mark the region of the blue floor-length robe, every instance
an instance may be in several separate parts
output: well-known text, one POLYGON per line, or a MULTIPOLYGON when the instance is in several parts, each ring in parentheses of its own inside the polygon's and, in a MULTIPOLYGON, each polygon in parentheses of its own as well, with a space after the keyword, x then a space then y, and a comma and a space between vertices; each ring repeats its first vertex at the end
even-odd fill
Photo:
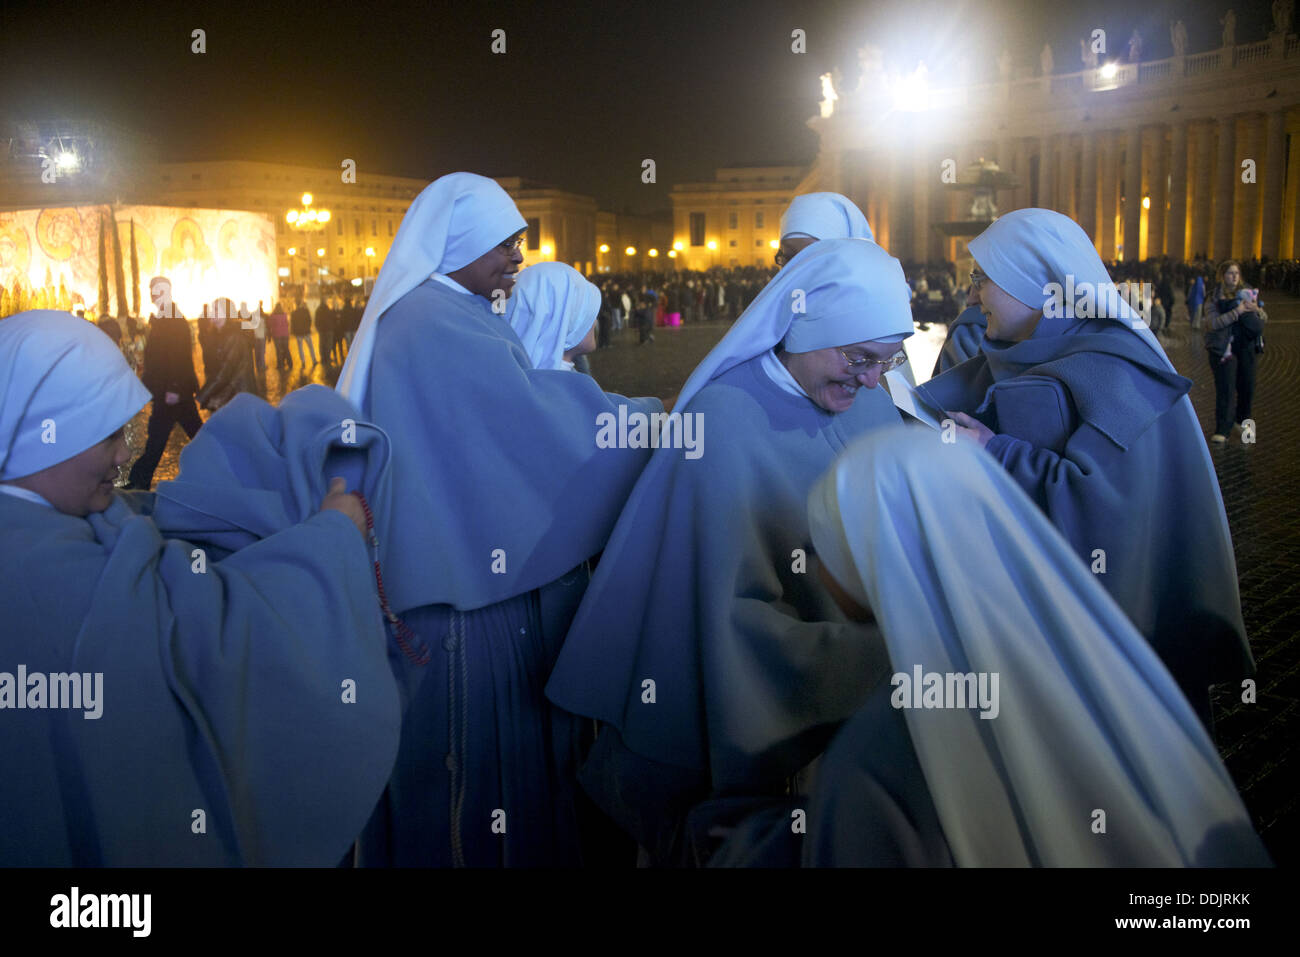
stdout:
POLYGON ((87 721, 78 710, 3 710, 0 739, 0 864, 49 866, 334 865, 344 856, 370 812, 395 761, 400 701, 388 664, 367 551, 354 523, 338 511, 325 511, 220 560, 199 564, 192 543, 162 537, 148 514, 153 495, 117 495, 107 511, 82 518, 0 494, 0 577, 4 593, 4 624, 0 631, 0 671, 102 673, 102 717, 87 721))
POLYGON ((1203 463, 1203 437, 1177 406, 1185 401, 1191 382, 1171 372, 1143 341, 1114 321, 1095 319, 1072 334, 999 344, 920 388, 938 408, 969 412, 997 433, 986 446, 1071 545, 1154 648, 1204 721, 1209 722, 1208 686, 1242 678, 1254 672, 1242 618, 1233 550, 1222 521, 1216 477, 1203 463))
MULTIPOLYGON (((637 485, 601 558, 548 686, 547 695, 563 709, 607 723, 583 771, 583 784, 599 805, 661 862, 707 859, 708 851, 686 837, 687 815, 701 802, 716 797, 718 816, 733 817, 735 799, 780 796, 788 780, 820 752, 836 725, 848 717, 888 668, 882 646, 869 629, 847 621, 818 581, 815 563, 799 561, 810 553, 805 499, 812 484, 854 435, 901 420, 884 389, 862 389, 849 410, 836 416, 776 386, 763 370, 760 357, 743 362, 708 383, 684 411, 703 416, 705 445, 700 459, 686 460, 681 450, 659 449, 637 485)), ((708 839, 710 809, 699 807, 689 829, 708 839)))
POLYGON ((598 415, 662 411, 658 399, 630 399, 602 392, 593 379, 563 370, 534 369, 513 330, 486 300, 428 280, 398 301, 381 319, 362 412, 391 435, 394 451, 393 555, 384 576, 393 607, 433 651, 407 709, 397 769, 359 847, 364 865, 473 866, 573 865, 578 859, 571 786, 581 723, 552 709, 542 691, 585 582, 584 561, 601 550, 650 449, 597 447, 598 415))

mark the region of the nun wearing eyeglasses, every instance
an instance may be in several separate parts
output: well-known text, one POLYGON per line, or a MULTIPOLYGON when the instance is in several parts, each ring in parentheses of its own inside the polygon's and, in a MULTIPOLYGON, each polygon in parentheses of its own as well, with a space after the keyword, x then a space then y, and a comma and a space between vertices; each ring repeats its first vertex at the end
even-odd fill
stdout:
POLYGON ((961 433, 983 445, 1042 510, 1153 647, 1208 727, 1211 722, 1208 690, 1214 683, 1239 681, 1255 671, 1242 619, 1233 549, 1217 479, 1189 398, 1190 380, 1177 374, 1145 322, 1121 299, 1086 233, 1068 217, 1044 209, 1023 209, 1005 215, 969 243, 988 327, 981 354, 930 381, 921 390, 937 408, 952 410, 961 433))
POLYGON ((553 866, 579 863, 572 782, 581 725, 548 705, 542 690, 586 582, 585 561, 601 550, 651 450, 626 444, 603 448, 596 443, 602 418, 661 412, 659 399, 630 399, 602 392, 590 377, 536 365, 505 315, 520 266, 525 221, 506 192, 490 178, 456 172, 431 183, 408 209, 370 298, 337 387, 367 419, 388 432, 393 444, 393 501, 384 584, 392 611, 431 653, 416 682, 405 718, 397 769, 359 845, 362 865, 435 866, 553 866))
POLYGON ((872 241, 821 240, 803 251, 763 289, 747 311, 687 380, 673 414, 703 442, 659 447, 625 507, 595 573, 546 690, 551 700, 564 709, 605 723, 581 774, 583 785, 596 802, 658 864, 700 863, 709 857, 718 829, 753 805, 783 796, 790 781, 821 751, 835 726, 851 714, 888 667, 879 640, 844 618, 819 582, 810 562, 805 500, 812 483, 852 437, 901 420, 887 393, 876 386, 884 369, 897 366, 901 341, 913 331, 902 266, 872 241))
MULTIPOLYGON (((362 527, 362 507, 338 479, 307 503, 305 516, 223 558, 160 532, 153 516, 155 494, 115 492, 113 478, 129 457, 123 427, 151 398, 111 340, 96 327, 67 313, 33 310, 0 321, 0 585, 5 623, 0 628, 0 866, 336 865, 349 849, 384 788, 397 753, 400 711, 362 527)), ((214 494, 247 498, 248 491, 220 488, 214 494)))
POLYGON ((778 267, 784 267, 798 252, 820 239, 854 238, 874 241, 874 235, 863 213, 851 200, 841 194, 830 192, 815 192, 795 197, 781 218, 779 247, 775 259, 778 267))
POLYGON ((808 502, 811 537, 832 591, 850 617, 877 622, 894 672, 838 734, 820 764, 816 792, 807 804, 803 863, 815 866, 1122 867, 1265 866, 1270 862, 1213 743, 1172 677, 1106 590, 1004 468, 969 442, 947 443, 935 431, 908 429, 873 433, 853 443, 814 487, 808 502))
POLYGON ((560 262, 540 262, 521 271, 507 306, 506 320, 519 338, 535 368, 575 370, 575 360, 595 350, 597 316, 601 305, 600 290, 572 267, 560 262))

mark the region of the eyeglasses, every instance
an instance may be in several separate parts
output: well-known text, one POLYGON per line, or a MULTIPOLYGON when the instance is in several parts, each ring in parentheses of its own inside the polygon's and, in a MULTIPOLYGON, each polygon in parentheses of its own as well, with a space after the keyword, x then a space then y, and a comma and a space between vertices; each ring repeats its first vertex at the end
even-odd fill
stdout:
POLYGON ((525 244, 526 236, 521 234, 520 236, 510 239, 498 244, 498 248, 507 255, 511 255, 525 244))
POLYGON ((837 349, 846 361, 850 369, 858 373, 868 371, 873 365, 880 365, 882 373, 899 367, 907 362, 907 355, 902 351, 887 359, 883 360, 873 359, 867 356, 853 356, 841 349, 837 349))
POLYGON ((981 270, 977 268, 971 271, 969 275, 971 284, 977 292, 983 283, 990 278, 981 270))

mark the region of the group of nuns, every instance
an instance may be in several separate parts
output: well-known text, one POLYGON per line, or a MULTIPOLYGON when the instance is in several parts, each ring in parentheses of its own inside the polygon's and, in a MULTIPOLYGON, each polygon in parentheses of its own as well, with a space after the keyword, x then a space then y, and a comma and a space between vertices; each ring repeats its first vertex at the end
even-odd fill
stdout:
POLYGON ((405 215, 335 389, 307 385, 275 406, 243 394, 213 416, 182 454, 179 475, 152 493, 115 491, 111 480, 128 455, 122 429, 149 398, 108 338, 88 322, 58 312, 24 312, 0 324, 0 571, 5 625, 0 634, 0 864, 576 867, 593 863, 592 834, 627 843, 630 866, 1265 866, 1269 859, 1210 737, 1209 687, 1252 675, 1223 500, 1181 376, 1113 288, 1090 239, 1066 216, 1035 208, 1004 215, 970 244, 985 335, 975 352, 918 390, 949 418, 942 432, 904 418, 880 383, 914 330, 905 275, 849 199, 829 192, 797 196, 781 222, 784 266, 687 380, 671 410, 699 421, 699 455, 669 440, 597 443, 600 422, 664 421, 661 401, 606 393, 572 361, 589 350, 600 297, 593 285, 566 264, 521 265, 525 219, 493 179, 455 172, 427 186, 405 215), (1069 277, 1098 289, 1099 315, 1060 319, 1047 289, 1069 277), (99 689, 95 716, 68 694, 70 676, 99 689), (979 686, 979 702, 942 692, 979 686))

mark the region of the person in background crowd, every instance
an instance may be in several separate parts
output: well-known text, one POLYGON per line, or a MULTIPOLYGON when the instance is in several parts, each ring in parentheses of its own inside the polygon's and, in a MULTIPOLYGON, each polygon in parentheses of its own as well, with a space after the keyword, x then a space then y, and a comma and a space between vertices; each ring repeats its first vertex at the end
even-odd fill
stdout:
POLYGON ((336 331, 336 316, 328 298, 323 296, 315 312, 314 321, 320 344, 320 354, 322 359, 327 366, 332 364, 336 331))
POLYGON ((290 328, 289 319, 283 303, 277 301, 268 321, 268 330, 274 345, 276 356, 276 366, 278 371, 289 371, 293 368, 289 346, 289 338, 290 328))
POLYGON ((130 470, 127 488, 147 491, 151 486, 154 473, 163 454, 174 426, 179 424, 191 440, 202 424, 195 398, 199 385, 193 362, 191 332, 187 321, 175 308, 171 298, 171 283, 166 277, 155 277, 150 282, 150 294, 155 307, 143 356, 144 367, 141 379, 152 398, 145 449, 130 470))
POLYGON ((239 316, 232 301, 223 297, 211 303, 214 364, 213 375, 209 377, 196 397, 200 407, 214 411, 224 406, 240 392, 258 393, 258 384, 253 371, 253 363, 250 347, 251 335, 241 327, 239 316))
POLYGON ((300 299, 290 318, 290 325, 292 334, 296 343, 300 362, 300 369, 305 372, 309 371, 306 364, 304 352, 304 342, 313 357, 312 368, 319 364, 317 357, 315 345, 312 336, 311 315, 305 303, 300 299))
MULTIPOLYGON (((1242 281, 1240 263, 1229 259, 1218 266, 1216 286, 1204 307, 1206 349, 1215 384, 1215 431, 1210 441, 1217 445, 1225 444, 1232 430, 1250 418, 1255 388, 1257 348, 1261 342, 1266 315, 1258 303, 1257 290, 1247 288, 1242 281)), ((1258 441, 1258 432, 1252 437, 1258 441)))

